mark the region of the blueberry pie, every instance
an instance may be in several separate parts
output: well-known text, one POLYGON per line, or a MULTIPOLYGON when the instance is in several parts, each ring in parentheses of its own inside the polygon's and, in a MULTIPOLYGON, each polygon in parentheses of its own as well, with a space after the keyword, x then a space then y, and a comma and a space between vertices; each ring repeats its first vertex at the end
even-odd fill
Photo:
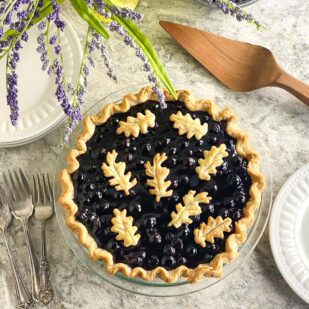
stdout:
POLYGON ((120 272, 129 277, 138 277, 149 281, 159 278, 167 282, 176 282, 181 276, 193 283, 210 276, 217 277, 222 274, 223 265, 236 258, 239 246, 245 242, 248 228, 253 224, 255 211, 259 207, 265 182, 259 167, 259 155, 250 145, 247 134, 238 127, 234 113, 228 108, 222 109, 210 100, 195 101, 189 91, 179 90, 176 101, 166 92, 167 109, 161 108, 151 88, 146 87, 136 94, 129 94, 120 102, 106 105, 99 114, 85 117, 83 131, 77 140, 76 148, 68 152, 66 169, 62 170, 60 177, 62 189, 60 203, 66 210, 68 226, 75 232, 81 244, 87 248, 91 259, 102 262, 107 272, 113 274, 120 272))

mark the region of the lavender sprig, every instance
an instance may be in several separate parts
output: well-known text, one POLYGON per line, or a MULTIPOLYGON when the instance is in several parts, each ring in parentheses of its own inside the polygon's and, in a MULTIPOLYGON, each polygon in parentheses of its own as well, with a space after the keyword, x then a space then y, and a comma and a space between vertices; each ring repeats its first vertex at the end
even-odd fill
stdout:
POLYGON ((119 34, 120 36, 124 37, 124 43, 128 46, 134 49, 135 49, 135 53, 137 57, 138 58, 142 61, 143 65, 143 70, 147 72, 148 72, 148 81, 154 84, 153 89, 159 100, 161 109, 165 109, 167 106, 165 101, 165 97, 163 92, 159 85, 159 83, 152 70, 145 55, 135 42, 130 36, 128 32, 118 23, 118 22, 114 21, 110 24, 109 28, 111 32, 115 32, 119 34))
POLYGON ((19 116, 18 96, 17 81, 17 77, 18 77, 16 72, 17 64, 20 60, 19 51, 22 47, 21 42, 17 41, 15 44, 14 48, 12 48, 8 55, 7 59, 6 70, 7 92, 7 103, 10 107, 11 112, 10 116, 11 122, 14 127, 15 125, 16 127, 19 116))
POLYGON ((251 15, 253 14, 248 13, 244 10, 239 7, 238 5, 233 2, 229 0, 206 0, 209 4, 214 6, 220 10, 225 14, 230 14, 231 16, 235 16, 238 21, 246 21, 253 24, 257 27, 257 29, 261 28, 261 24, 251 15))
MULTIPOLYGON (((104 62, 104 64, 107 69, 107 76, 113 80, 117 81, 117 77, 115 73, 114 68, 110 60, 110 59, 107 47, 104 45, 102 41, 103 41, 101 36, 93 29, 91 31, 92 39, 89 45, 89 51, 91 54, 94 50, 98 50, 100 52, 104 62)), ((91 66, 93 66, 93 61, 91 56, 88 60, 91 66)))
POLYGON ((159 99, 162 107, 166 106, 163 93, 159 86, 159 82, 155 74, 159 77, 161 81, 175 96, 175 92, 163 68, 158 57, 145 36, 135 25, 143 19, 143 14, 127 8, 120 8, 116 6, 109 0, 70 0, 76 12, 88 23, 88 28, 82 62, 80 66, 79 77, 75 88, 65 80, 64 63, 61 45, 61 36, 66 25, 60 16, 60 9, 58 1, 63 2, 63 0, 48 0, 52 3, 48 6, 43 0, 9 0, 3 6, 0 1, 0 59, 7 54, 7 101, 11 109, 11 123, 16 126, 19 115, 19 110, 17 97, 17 78, 16 69, 19 58, 18 51, 21 47, 21 40, 28 41, 27 29, 47 16, 46 20, 41 21, 38 26, 41 32, 37 39, 38 44, 37 51, 39 52, 42 63, 42 69, 55 77, 56 90, 55 94, 64 112, 68 116, 69 122, 65 135, 66 141, 78 122, 82 119, 81 108, 84 103, 84 95, 89 81, 90 67, 95 66, 93 54, 99 52, 107 69, 107 75, 114 80, 118 80, 110 61, 107 46, 102 40, 110 38, 108 33, 98 17, 97 13, 107 18, 111 18, 115 21, 110 25, 110 31, 115 31, 123 37, 125 44, 134 49, 136 55, 143 64, 143 70, 148 73, 148 80, 154 84, 153 88, 159 99), (50 36, 50 26, 51 22, 57 27, 57 34, 50 36), (8 30, 4 31, 4 25, 8 30), (43 12, 40 8, 44 8, 43 12))

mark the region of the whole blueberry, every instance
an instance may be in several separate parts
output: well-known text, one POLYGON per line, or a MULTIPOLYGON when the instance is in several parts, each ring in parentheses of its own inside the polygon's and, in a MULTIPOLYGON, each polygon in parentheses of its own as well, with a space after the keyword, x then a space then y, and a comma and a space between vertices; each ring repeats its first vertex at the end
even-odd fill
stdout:
POLYGON ((242 191, 237 191, 239 192, 235 192, 233 196, 233 198, 237 204, 243 205, 246 201, 246 196, 244 192, 242 191))
POLYGON ((167 161, 166 165, 168 168, 172 168, 176 166, 177 164, 177 158, 176 156, 172 156, 168 158, 167 161))
POLYGON ((185 140, 181 142, 181 147, 183 148, 185 148, 189 147, 190 144, 189 141, 185 140))
POLYGON ((151 244, 160 244, 162 242, 162 238, 160 234, 157 232, 151 232, 153 233, 148 233, 148 237, 150 245, 151 244))
POLYGON ((152 217, 148 217, 144 219, 144 226, 147 228, 153 228, 156 224, 157 222, 156 217, 150 216, 152 217))
POLYGON ((145 143, 147 144, 143 144, 142 149, 142 153, 145 155, 147 155, 151 153, 152 149, 152 147, 150 143, 145 143))
POLYGON ((210 203, 209 205, 208 203, 205 207, 205 211, 206 211, 211 215, 214 213, 215 209, 214 204, 210 203))
POLYGON ((205 249, 208 253, 213 254, 215 254, 217 252, 218 248, 216 244, 215 243, 211 244, 213 243, 207 243, 205 249))
POLYGON ((175 147, 171 147, 170 150, 169 154, 171 155, 175 155, 177 152, 177 148, 175 147))
POLYGON ((220 216, 224 219, 228 217, 229 217, 229 211, 225 208, 221 208, 218 212, 218 216, 220 216))
POLYGON ((98 208, 99 211, 103 212, 108 210, 109 208, 110 210, 110 205, 109 201, 105 200, 101 200, 98 204, 97 208, 98 208))
POLYGON ((209 253, 205 253, 204 258, 205 262, 208 263, 213 259, 213 255, 209 253))
POLYGON ((176 238, 176 235, 174 233, 168 232, 170 233, 167 233, 165 237, 165 241, 168 243, 172 243, 176 238))
POLYGON ((180 183, 181 185, 185 185, 189 183, 189 177, 187 176, 185 176, 181 178, 180 183))
POLYGON ((171 268, 176 265, 176 261, 174 257, 172 256, 163 256, 161 260, 161 262, 162 266, 168 269, 171 268))
POLYGON ((154 268, 159 265, 160 260, 159 259, 156 255, 151 255, 153 256, 149 256, 151 257, 149 258, 147 263, 150 268, 154 268))
POLYGON ((123 140, 123 145, 125 148, 129 148, 131 144, 130 140, 131 139, 127 138, 123 140))
POLYGON ((213 123, 210 129, 211 132, 215 133, 219 133, 221 130, 220 124, 216 123, 213 123))
POLYGON ((225 199, 224 197, 223 203, 223 207, 227 208, 231 208, 235 207, 235 202, 233 198, 227 197, 225 199))
POLYGON ((187 259, 185 257, 181 256, 177 259, 177 264, 180 265, 185 265, 187 263, 187 259))
POLYGON ((112 239, 107 243, 107 249, 113 251, 114 251, 120 248, 120 245, 116 240, 112 239))
POLYGON ((171 183, 170 188, 172 189, 176 189, 177 188, 179 183, 177 179, 173 179, 172 181, 171 179, 171 183))
POLYGON ((235 222, 236 221, 240 220, 243 216, 243 214, 242 210, 238 209, 237 209, 233 212, 232 217, 232 218, 235 222))
POLYGON ((241 157, 237 155, 233 157, 233 162, 235 166, 241 166, 245 164, 245 159, 244 161, 243 157, 241 157))
POLYGON ((132 201, 131 203, 130 201, 129 208, 129 212, 132 214, 136 214, 141 213, 142 209, 142 208, 141 204, 137 201, 132 201))
POLYGON ((124 156, 124 161, 127 163, 129 163, 133 161, 133 154, 129 152, 130 153, 125 153, 124 156))
POLYGON ((204 143, 205 142, 201 139, 196 142, 196 146, 202 146, 204 143))
POLYGON ((240 177, 236 174, 234 173, 230 173, 227 177, 226 182, 228 185, 233 186, 237 188, 241 186, 242 186, 242 181, 240 177))
POLYGON ((165 245, 163 249, 163 253, 164 255, 168 255, 172 256, 175 255, 176 251, 174 247, 170 244, 166 244, 168 245, 165 245))
POLYGON ((186 239, 190 234, 190 230, 188 226, 186 225, 179 228, 179 235, 181 238, 182 239, 186 239))
POLYGON ((191 257, 193 257, 197 255, 198 251, 197 247, 195 245, 191 244, 189 244, 186 248, 186 254, 191 257))
POLYGON ((189 157, 185 159, 185 165, 189 167, 194 166, 196 164, 196 160, 194 158, 190 157, 189 157))
POLYGON ((130 153, 134 154, 135 152, 136 154, 137 148, 136 146, 135 146, 131 146, 129 149, 130 153))

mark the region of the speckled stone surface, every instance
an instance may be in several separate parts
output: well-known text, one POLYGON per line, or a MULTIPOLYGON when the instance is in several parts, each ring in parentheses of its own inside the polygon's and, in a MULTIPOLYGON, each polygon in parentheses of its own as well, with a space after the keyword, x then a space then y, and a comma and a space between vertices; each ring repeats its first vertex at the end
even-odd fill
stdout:
MULTIPOLYGON (((227 89, 217 81, 171 39, 158 25, 159 19, 175 21, 204 29, 232 38, 263 45, 272 49, 282 67, 304 81, 309 82, 309 25, 309 2, 305 0, 262 0, 247 8, 261 21, 266 24, 267 30, 258 33, 251 25, 239 23, 232 18, 199 3, 195 0, 155 0, 141 0, 139 8, 145 15, 145 20, 141 27, 146 32, 157 49, 171 77, 176 84, 185 85, 189 88, 197 85, 202 86, 209 97, 220 103, 232 106, 235 111, 247 116, 248 120, 258 132, 268 148, 272 167, 274 191, 275 195, 288 177, 296 170, 309 161, 309 143, 308 136, 309 108, 284 91, 270 88, 247 93, 235 93, 227 89)), ((71 252, 61 234, 55 216, 48 226, 48 248, 51 265, 51 277, 56 294, 55 301, 48 307, 57 309, 86 308, 92 309, 109 308, 195 308, 309 308, 289 287, 278 271, 273 259, 270 248, 267 229, 256 249, 240 268, 222 282, 211 288, 188 296, 165 298, 144 297, 125 292, 106 283, 86 269, 71 252)), ((0 149, 1 168, 20 166, 27 169, 29 173, 46 172, 52 173, 57 155, 59 142, 63 133, 63 126, 42 139, 28 145, 11 149, 0 149)), ((92 76, 92 80, 87 98, 87 106, 108 94, 124 87, 145 81, 145 76, 140 70, 132 51, 124 49, 118 38, 111 43, 111 49, 120 78, 118 85, 105 78, 103 64, 98 65, 92 76)), ((0 237, 0 308, 15 308, 14 288, 2 237, 0 237)), ((10 241, 12 245, 24 272, 28 276, 26 249, 20 224, 15 222, 10 228, 10 241)), ((64 14, 73 25, 81 39, 84 33, 84 25, 74 13, 67 3, 64 14)), ((40 250, 38 232, 33 238, 36 249, 40 250)), ((38 224, 31 220, 31 231, 38 231, 38 224)))

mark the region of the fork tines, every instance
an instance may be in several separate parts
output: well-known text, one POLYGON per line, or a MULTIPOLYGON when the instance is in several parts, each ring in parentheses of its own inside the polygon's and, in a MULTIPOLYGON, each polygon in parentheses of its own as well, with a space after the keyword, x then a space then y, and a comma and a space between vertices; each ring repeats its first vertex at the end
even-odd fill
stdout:
POLYGON ((52 190, 49 175, 47 174, 42 174, 42 176, 37 175, 37 177, 33 176, 33 200, 34 204, 42 204, 51 203, 52 201, 52 190))
POLYGON ((14 202, 17 202, 28 198, 31 196, 31 192, 29 184, 26 178, 24 173, 20 167, 18 173, 16 170, 10 171, 12 170, 7 170, 6 174, 4 171, 3 176, 4 184, 6 188, 6 193, 8 198, 14 202))

